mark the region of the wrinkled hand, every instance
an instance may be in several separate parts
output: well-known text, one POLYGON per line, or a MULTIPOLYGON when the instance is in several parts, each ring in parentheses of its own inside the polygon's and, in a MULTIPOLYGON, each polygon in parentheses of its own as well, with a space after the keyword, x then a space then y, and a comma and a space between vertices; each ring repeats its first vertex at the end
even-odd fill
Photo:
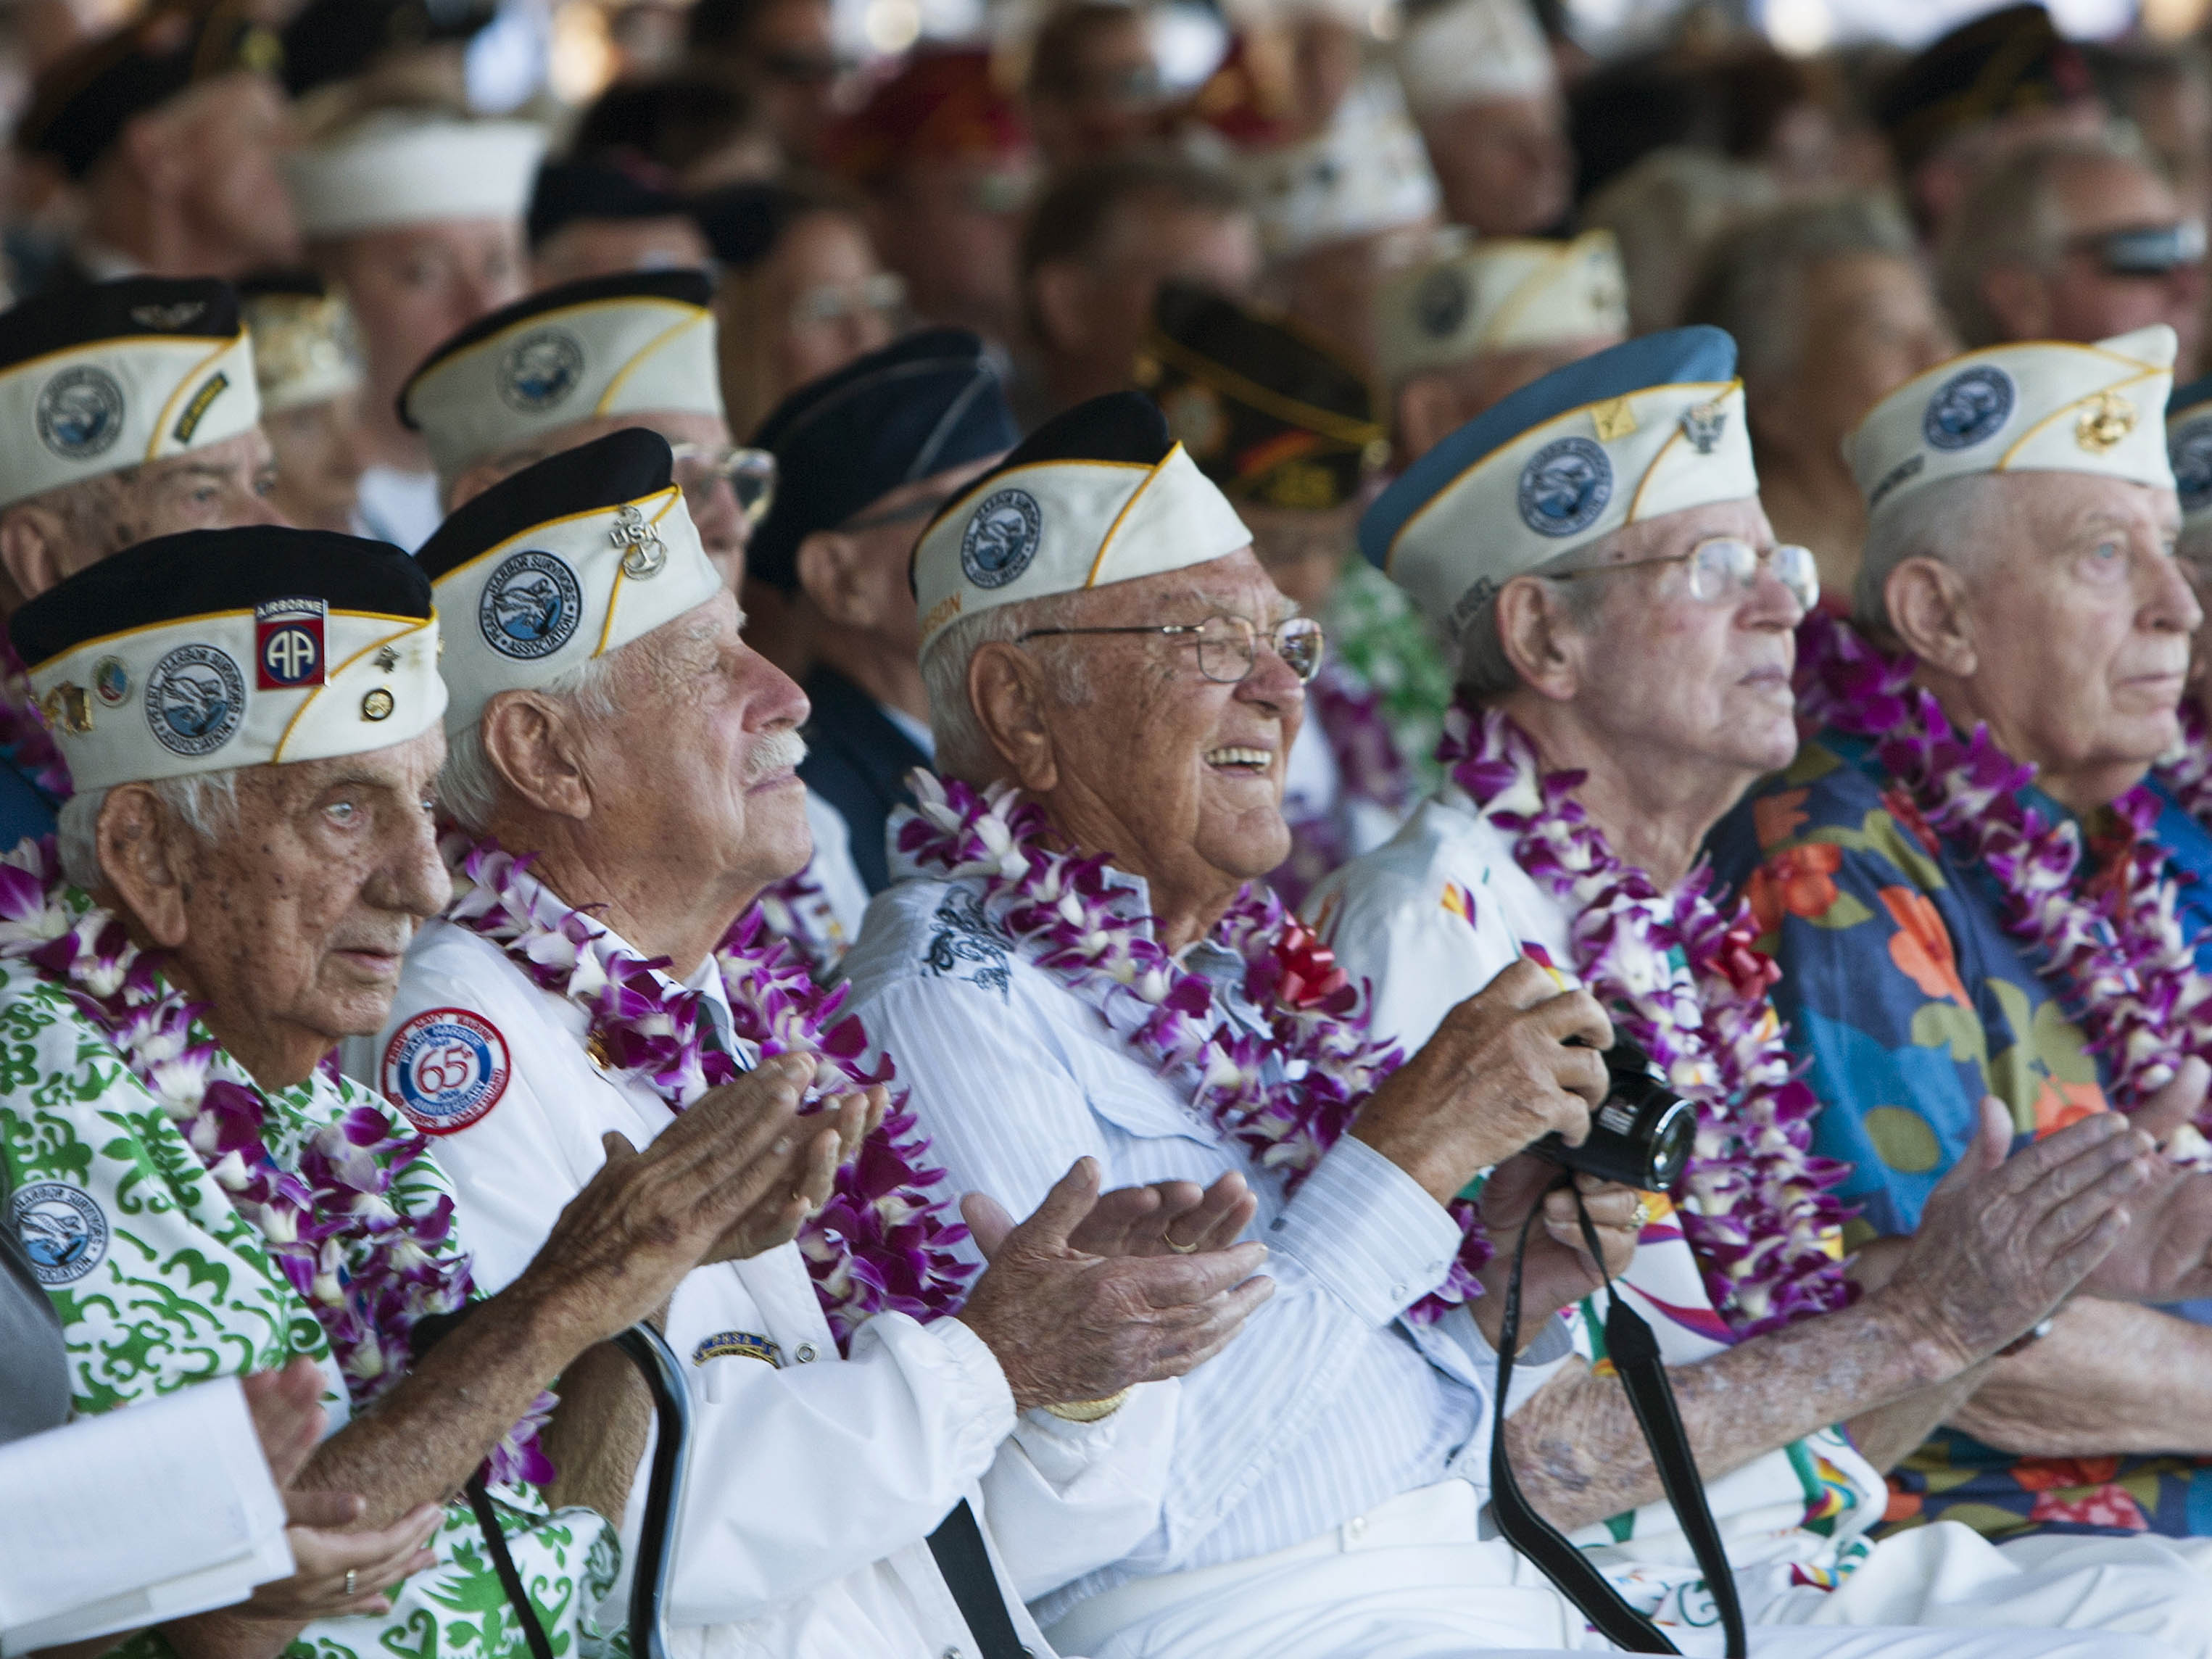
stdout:
POLYGON ((253 1373, 241 1382, 262 1450, 285 1502, 295 1570, 291 1577, 259 1586, 247 1602, 232 1611, 238 1616, 298 1622, 328 1617, 390 1611, 384 1591, 434 1563, 434 1554, 421 1547, 438 1525, 443 1511, 428 1504, 379 1530, 352 1532, 365 1504, 352 1492, 297 1490, 293 1485, 321 1437, 326 1414, 320 1403, 324 1376, 315 1361, 301 1356, 278 1371, 253 1373), (343 1580, 349 1568, 356 1573, 356 1593, 347 1595, 343 1580))
POLYGON ((1589 1113, 1603 1103, 1608 1083, 1601 1054, 1613 1042, 1611 1024, 1601 1006, 1584 989, 1561 993, 1550 973, 1523 957, 1505 968, 1481 992, 1455 1006, 1426 1044, 1379 1087, 1362 1108, 1352 1133, 1410 1173, 1441 1204, 1449 1204, 1476 1174, 1553 1132, 1579 1146, 1588 1133, 1589 1113), (1571 1036, 1589 1046, 1567 1046, 1571 1036))
POLYGON ((845 1131, 842 1119, 810 1130, 795 1121, 802 1093, 816 1066, 811 1055, 787 1054, 771 1059, 732 1083, 704 1095, 638 1152, 619 1133, 603 1136, 607 1162, 561 1212, 544 1245, 510 1291, 547 1310, 564 1328, 572 1352, 614 1335, 665 1301, 685 1274, 720 1250, 739 1251, 791 1235, 833 1170, 845 1131))
MULTIPOLYGON (((1494 1347, 1499 1340, 1514 1250, 1523 1222, 1541 1198, 1542 1218, 1530 1232, 1523 1267, 1520 1346, 1534 1340, 1549 1316, 1598 1289, 1603 1281, 1597 1261, 1589 1255, 1577 1215, 1574 1193, 1563 1187, 1547 1190, 1563 1171, 1533 1154, 1521 1154, 1498 1166, 1484 1187, 1478 1203, 1495 1247, 1492 1260, 1476 1274, 1486 1294, 1470 1304, 1479 1327, 1494 1347)), ((1634 1189, 1579 1172, 1573 1178, 1597 1234, 1606 1271, 1617 1277, 1633 1259, 1641 1227, 1637 1211, 1644 1196, 1634 1189)))
POLYGON ((791 1241, 805 1218, 818 1212, 830 1198, 837 1170, 858 1154, 865 1138, 880 1124, 887 1104, 887 1093, 879 1085, 864 1091, 831 1096, 817 1112, 798 1121, 794 1132, 800 1140, 792 1158, 787 1200, 778 1205, 765 1200, 728 1229, 702 1260, 711 1262, 750 1258, 791 1241))
POLYGON ((1929 1195, 1911 1246, 1889 1281, 1875 1297, 1895 1300, 1917 1315, 1919 1323, 1962 1370, 2008 1344, 2052 1311, 2133 1228, 2134 1198, 2153 1176, 2151 1143, 2113 1112, 2086 1117, 2008 1158, 2014 1128, 2008 1109, 1994 1097, 1983 1100, 1981 1133, 1929 1195))
POLYGON ((1257 1200, 1243 1176, 1232 1170, 1204 1189, 1193 1181, 1172 1181, 1119 1189, 1105 1194, 1069 1237, 1069 1248, 1079 1253, 1109 1257, 1194 1254, 1224 1249, 1235 1243, 1256 1216, 1257 1200))
POLYGON ((982 1194, 969 1194, 963 1201, 963 1214, 988 1265, 958 1317, 992 1348, 1020 1408, 1103 1399, 1139 1382, 1182 1375, 1217 1352, 1234 1337, 1245 1318, 1273 1292, 1273 1280, 1253 1276, 1267 1257, 1264 1246, 1249 1243, 1192 1255, 1103 1256, 1075 1248, 1072 1237, 1097 1204, 1100 1174, 1096 1160, 1084 1157, 1056 1184, 1030 1218, 1015 1226, 1003 1206, 982 1194))

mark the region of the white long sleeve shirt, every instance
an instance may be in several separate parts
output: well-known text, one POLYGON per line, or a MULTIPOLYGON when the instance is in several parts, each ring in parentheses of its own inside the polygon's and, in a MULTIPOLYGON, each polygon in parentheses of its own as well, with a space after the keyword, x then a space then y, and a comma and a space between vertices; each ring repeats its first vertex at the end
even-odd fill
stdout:
MULTIPOLYGON (((1359 1141, 1342 1140, 1291 1198, 1279 1173, 1258 1167, 1193 1108, 1194 1075, 1159 1075, 1092 1007, 1013 945, 981 908, 979 884, 920 878, 894 854, 892 886, 872 900, 860 942, 845 961, 854 1002, 872 1036, 893 1052, 956 1187, 988 1191, 1018 1213, 1036 1203, 1079 1156, 1098 1158, 1109 1187, 1173 1178, 1209 1182, 1232 1169, 1247 1175, 1260 1204, 1250 1237, 1267 1244, 1276 1291, 1224 1352, 1184 1377, 1170 1474, 1152 1529, 1117 1560, 1035 1604, 1048 1627, 1087 1596, 1139 1577, 1235 1562, 1304 1542, 1395 1496, 1455 1476, 1487 1487, 1488 1398, 1497 1360, 1464 1309, 1428 1326, 1402 1317, 1443 1279, 1460 1240, 1458 1226, 1411 1176, 1359 1141)), ((1184 963, 1211 979, 1231 1017, 1257 1032, 1265 1027, 1241 992, 1242 962, 1200 941, 1184 963)), ((1541 1384, 1567 1352, 1565 1328, 1553 1321, 1524 1356, 1514 1378, 1515 1398, 1541 1384)), ((1149 915, 1144 884, 1123 876, 1126 914, 1149 915)))
MULTIPOLYGON (((1006 1381, 985 1343, 955 1319, 924 1326, 899 1315, 877 1316, 860 1330, 842 1361, 796 1245, 696 1270, 676 1291, 665 1332, 690 1382, 693 1410, 690 1461, 667 1617, 684 1658, 930 1659, 975 1647, 924 1540, 963 1497, 983 1522, 1022 1642, 1041 1659, 1050 1651, 1019 1600, 1115 1556, 1149 1523, 1175 1415, 1174 1384, 1143 1389, 1121 1413, 1091 1426, 1018 1414, 1006 1381)), ((481 1115, 434 1143, 456 1188, 480 1285, 495 1290, 515 1278, 541 1246, 561 1210, 599 1167, 608 1129, 641 1146, 674 1119, 650 1087, 601 1073, 586 1054, 584 1011, 532 983, 491 941, 441 921, 419 936, 376 1057, 396 1065, 426 1061, 407 1042, 409 1024, 433 1010, 460 1011, 483 1023, 475 1034, 507 1078, 481 1115)), ((695 978, 733 1053, 754 1057, 730 1032, 727 1004, 711 960, 695 978)), ((641 1464, 623 1527, 626 1556, 639 1534, 648 1457, 641 1464)), ((610 1607, 625 1605, 629 1563, 610 1607)))

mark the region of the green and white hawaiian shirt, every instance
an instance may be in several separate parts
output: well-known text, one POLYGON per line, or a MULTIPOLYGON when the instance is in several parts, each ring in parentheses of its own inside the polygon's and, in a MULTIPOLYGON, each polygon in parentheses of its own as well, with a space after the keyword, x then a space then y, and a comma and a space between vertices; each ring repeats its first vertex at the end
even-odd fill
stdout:
MULTIPOLYGON (((9 1214, 58 1312, 69 1346, 75 1411, 100 1413, 206 1380, 279 1366, 301 1353, 321 1361, 329 1378, 324 1402, 334 1425, 346 1420, 348 1404, 320 1325, 159 1103, 64 994, 21 962, 0 962, 0 1151, 9 1214)), ((452 1507, 433 1543, 439 1564, 408 1581, 387 1616, 324 1620, 309 1626, 289 1650, 292 1659, 525 1659, 528 1650, 477 1522, 465 1503, 452 1507)), ((551 1511, 532 1490, 507 1486, 493 1493, 516 1566, 560 1659, 592 1659, 608 1647, 592 1618, 616 1577, 620 1553, 612 1528, 581 1507, 551 1511)), ((270 1107, 263 1135, 274 1158, 294 1168, 311 1135, 364 1105, 392 1116, 398 1134, 409 1133, 380 1097, 352 1083, 319 1073, 309 1084, 264 1094, 270 1107)), ((418 1213, 451 1194, 444 1174, 424 1155, 394 1179, 389 1199, 403 1213, 418 1213)), ((151 1632, 131 1641, 122 1651, 150 1659, 170 1650, 151 1632)), ((463 1249, 449 1234, 442 1251, 463 1249)))

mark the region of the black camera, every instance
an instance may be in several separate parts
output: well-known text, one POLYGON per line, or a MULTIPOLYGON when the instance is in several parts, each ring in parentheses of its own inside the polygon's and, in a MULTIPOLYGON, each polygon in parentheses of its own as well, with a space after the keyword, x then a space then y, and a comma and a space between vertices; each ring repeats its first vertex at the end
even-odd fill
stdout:
POLYGON ((1571 1146, 1556 1132, 1546 1135, 1529 1150, 1565 1169, 1645 1191, 1671 1193, 1681 1179, 1693 1147, 1696 1126, 1695 1108, 1669 1090, 1654 1073, 1648 1055, 1633 1042, 1618 1034, 1613 1046, 1601 1054, 1610 1081, 1607 1096, 1593 1116, 1588 1136, 1581 1146, 1571 1146))

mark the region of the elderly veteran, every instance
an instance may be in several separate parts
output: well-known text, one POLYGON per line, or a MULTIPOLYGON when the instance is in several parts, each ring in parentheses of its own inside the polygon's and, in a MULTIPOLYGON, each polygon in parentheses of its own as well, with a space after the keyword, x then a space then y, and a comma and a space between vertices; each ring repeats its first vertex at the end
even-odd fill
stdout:
MULTIPOLYGON (((1243 525, 1141 398, 1131 394, 1083 406, 1042 428, 924 532, 916 586, 934 627, 924 656, 946 781, 931 781, 896 838, 907 878, 877 899, 848 969, 860 1016, 897 1060, 955 1179, 1029 1202, 1074 1155, 1099 1157, 1112 1179, 1249 1177, 1279 1291, 1225 1352, 1185 1378, 1166 1492, 1135 1547, 1035 1606, 1056 1644, 1100 1656, 1425 1655, 1580 1644, 1583 1616, 1480 1525, 1498 1325, 1505 1261, 1489 1261, 1474 1207, 1456 1200, 1474 1176, 1553 1127, 1580 1139, 1602 1081, 1594 1052, 1613 1036, 1597 1002, 1524 963, 1459 1007, 1406 1065, 1367 1031, 1361 996, 1256 881, 1282 860, 1281 773, 1319 641, 1267 582, 1243 525)), ((1596 1283, 1568 1213, 1553 1210, 1538 1241, 1523 1302, 1534 1322, 1513 1397, 1524 1398, 1566 1358, 1566 1328, 1546 1316, 1596 1283)), ((1950 1652, 1936 1639, 1796 1632, 1760 1650, 1816 1655, 1950 1652)), ((1632 1194, 1612 1187, 1588 1199, 1616 1266, 1632 1247, 1632 1194)), ((2008 1650, 2087 1651, 2071 1638, 2029 1638, 2008 1650)))
MULTIPOLYGON (((0 610, 11 611, 74 574, 144 538, 188 530, 274 522, 271 450, 259 428, 253 353, 232 289, 217 281, 131 278, 65 290, 0 313, 0 402, 17 410, 19 440, 0 456, 0 610)), ((33 708, 33 697, 11 652, 0 647, 0 837, 46 835, 70 788, 68 764, 33 708)))
MULTIPOLYGON (((1160 406, 1173 436, 1236 507, 1253 536, 1253 550, 1279 591, 1308 613, 1325 611, 1346 561, 1366 480, 1388 459, 1389 443, 1369 380, 1340 348, 1289 320, 1188 284, 1163 287, 1134 378, 1160 406)), ((1359 672, 1334 656, 1326 658, 1307 689, 1313 718, 1301 724, 1285 761, 1284 814, 1291 829, 1291 855, 1268 878, 1286 905, 1295 908, 1322 875, 1389 838, 1412 805, 1413 779, 1393 738, 1382 694, 1359 672)))
POLYGON ((282 164, 310 264, 347 294, 361 328, 368 374, 365 434, 374 459, 362 477, 356 528, 410 550, 427 539, 442 518, 439 482, 422 439, 399 420, 397 401, 410 375, 428 355, 476 319, 521 297, 526 289, 525 209, 545 140, 538 126, 521 121, 464 120, 434 112, 383 109, 340 127, 282 158, 282 164))
POLYGON ((1601 228, 1568 241, 1514 238, 1469 242, 1460 231, 1443 232, 1437 252, 1389 280, 1376 297, 1377 368, 1390 391, 1397 442, 1407 464, 1510 392, 1558 368, 1626 339, 1629 332, 1626 278, 1613 233, 1601 228))
MULTIPOLYGON (((1888 1285, 1849 1307, 1829 1173, 1809 1153, 1811 1097, 1793 1082, 1743 921, 1689 877, 1705 832, 1757 777, 1795 753, 1790 632, 1818 592, 1807 550, 1774 544, 1760 507, 1731 343, 1703 327, 1645 337, 1540 380, 1454 435, 1382 496, 1362 525, 1364 543, 1437 620, 1461 622, 1460 694, 1444 747, 1451 777, 1394 842, 1327 882, 1316 902, 1343 971, 1371 984, 1377 1031, 1407 1048, 1425 1041, 1456 1002, 1524 956, 1588 985, 1703 1116, 1680 1208, 1657 1195, 1624 1282, 1656 1329, 1753 1624, 2050 1626, 2136 1632, 2200 1651, 2212 1589, 2153 1546, 2089 1544, 2063 1561, 2014 1561, 1964 1526, 1942 1524, 1869 1547, 1887 1495, 1880 1468, 1910 1449, 1966 1390, 1980 1363, 2044 1316, 2119 1235, 2109 1210, 2149 1173, 2148 1145, 2100 1118, 1998 1168, 2010 1137, 1996 1123, 1931 1206, 1928 1224, 1888 1285)), ((1609 1375, 1577 1365, 1553 1379, 1510 1419, 1506 1437, 1528 1496, 1665 1626, 1711 1626, 1711 1596, 1659 1491, 1625 1394, 1609 1375)), ((1544 1166, 1504 1165, 1494 1181, 1548 1180, 1544 1166)), ((1584 1304, 1593 1347, 1603 1324, 1584 1304)))
MULTIPOLYGON (((888 880, 884 827, 894 808, 910 802, 905 776, 932 758, 927 702, 918 661, 921 625, 908 568, 919 529, 959 489, 1014 446, 1019 434, 1000 371, 978 336, 962 329, 921 330, 798 389, 772 411, 753 437, 789 482, 762 524, 750 574, 788 599, 789 620, 805 639, 811 663, 801 682, 811 708, 799 775, 812 796, 836 809, 867 893, 879 890, 888 880)), ((858 916, 847 917, 848 935, 858 935, 858 916)))
MULTIPOLYGON (((803 695, 738 638, 738 611, 688 523, 662 440, 629 430, 528 470, 463 507, 421 554, 444 609, 482 623, 456 635, 445 661, 454 690, 445 801, 476 843, 458 859, 459 899, 416 944, 377 1060, 379 1082, 403 1114, 438 1141, 488 1282, 520 1272, 601 1163, 603 1137, 672 1134, 710 1085, 779 1054, 813 1054, 821 1082, 890 1083, 890 1066, 858 1067, 865 1035, 744 913, 763 886, 804 862, 807 832, 795 773, 803 695)), ((1243 1283, 1264 1252, 1249 1244, 1188 1260, 1108 1261, 1081 1224, 1097 1196, 1095 1165, 1072 1170, 1040 1214, 1012 1231, 994 1206, 969 1210, 994 1263, 970 1288, 924 1139, 901 1097, 793 1245, 685 1279, 665 1323, 692 1389, 694 1467, 669 1617, 714 1647, 757 1653, 930 1656, 990 1644, 1008 1619, 1033 1650, 1045 1648, 1012 1591, 1036 1595, 1116 1554, 1146 1526, 1177 1404, 1174 1386, 1122 1391, 1188 1369, 1226 1341, 1267 1286, 1243 1283), (1000 1556, 987 1555, 976 1514, 988 1519, 1000 1556)), ((1231 1235, 1251 1211, 1235 1182, 1213 1194, 1231 1235)), ((626 1486, 644 1449, 635 1441, 602 1454, 626 1486)))
POLYGON ((1444 0, 1411 14, 1395 47, 1397 68, 1442 190, 1447 219, 1485 237, 1528 236, 1554 227, 1571 207, 1573 164, 1559 78, 1550 46, 1527 0, 1444 0))
MULTIPOLYGON (((0 1095, 0 1172, 9 1190, 7 1218, 63 1322, 75 1408, 91 1414, 306 1356, 337 1431, 313 1452, 303 1484, 356 1492, 381 1560, 322 1559, 302 1595, 177 1632, 177 1650, 270 1656, 296 1638, 325 1656, 374 1655, 434 1635, 442 1652, 514 1659, 532 1616, 568 1652, 614 1565, 609 1528, 627 1493, 578 1456, 544 1498, 518 1476, 546 1476, 533 1431, 545 1386, 590 1349, 654 1310, 697 1261, 777 1246, 827 1190, 841 1131, 857 1134, 866 1103, 854 1096, 819 1133, 795 1133, 799 1075, 742 1080, 641 1156, 611 1140, 605 1174, 567 1210, 532 1261, 410 1367, 426 1317, 462 1309, 474 1294, 446 1179, 403 1116, 324 1064, 340 1038, 376 1030, 390 1007, 410 930, 450 897, 427 803, 443 750, 437 631, 428 579, 394 549, 327 534, 261 526, 158 538, 80 574, 16 613, 9 629, 81 787, 61 813, 59 869, 32 842, 9 854, 7 919, 0 926, 0 1012, 15 1058, 0 1095), (538 1612, 509 1609, 471 1507, 447 1501, 490 1452, 493 1512, 538 1612)), ((617 1403, 584 1376, 563 1376, 566 1396, 548 1437, 586 1449, 617 1403)))
POLYGON ((310 271, 270 274, 241 280, 238 285, 241 314, 252 336, 263 424, 276 467, 270 501, 285 520, 297 526, 344 533, 349 528, 357 501, 359 479, 368 459, 361 436, 365 375, 356 326, 345 298, 310 271))
MULTIPOLYGON (((1820 1107, 1814 1148, 1850 1168, 1837 1193, 1860 1211, 1845 1235, 1872 1270, 1895 1258, 1923 1224, 1929 1192, 1981 1132, 1983 1097, 2001 1098, 2021 1145, 2113 1107, 2133 1113, 2183 1162, 2201 1158, 2209 1006, 2173 909, 2176 875, 2152 834, 2158 802, 2137 785, 2174 741, 2192 634, 2203 615, 2172 550, 2179 520, 2161 424, 2174 338, 2162 325, 2092 346, 2045 342, 1975 351, 1913 380, 1876 406, 1850 440, 1850 459, 1870 505, 1853 629, 1818 618, 1800 641, 1802 707, 1818 735, 1721 824, 1713 845, 1721 877, 1745 886, 1766 949, 1783 969, 1773 1000, 1820 1107)), ((2129 1239, 2033 1346, 2001 1361, 1898 1474, 1893 1516, 1923 1521, 1950 1515, 2000 1539, 2043 1531, 2203 1534, 2212 1492, 2203 1395, 2212 1331, 2137 1301, 2170 1301, 2212 1290, 2212 1176, 2162 1166, 2158 1182, 2132 1200, 2129 1239)))
POLYGON ((501 479, 553 454, 626 427, 658 431, 674 448, 687 506, 710 557, 732 586, 742 574, 750 530, 771 501, 775 474, 768 456, 732 446, 718 380, 711 283, 702 271, 633 272, 586 279, 532 295, 487 315, 440 345, 410 375, 399 395, 400 418, 426 445, 437 469, 441 501, 450 512, 501 479))

